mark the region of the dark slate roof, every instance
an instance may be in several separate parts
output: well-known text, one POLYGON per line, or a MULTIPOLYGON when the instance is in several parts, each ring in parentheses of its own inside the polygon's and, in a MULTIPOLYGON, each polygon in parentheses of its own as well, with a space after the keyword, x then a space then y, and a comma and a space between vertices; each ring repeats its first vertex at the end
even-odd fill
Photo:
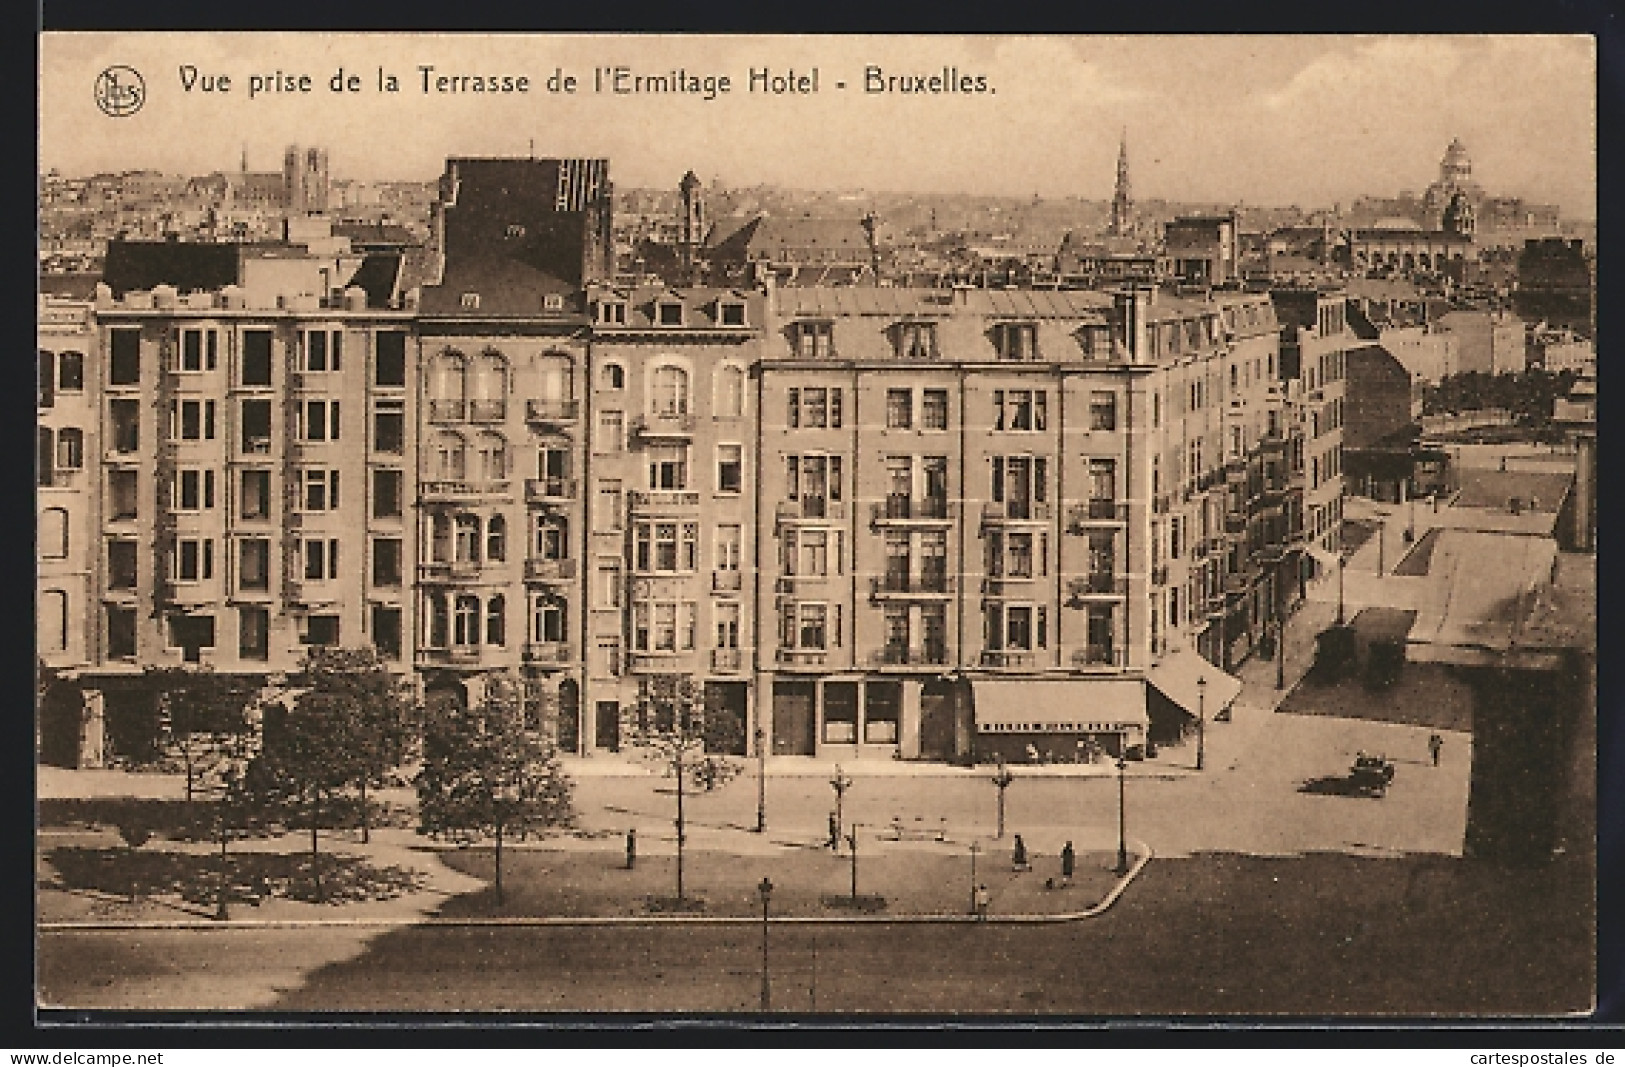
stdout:
POLYGON ((1511 499, 1518 498, 1526 511, 1554 512, 1561 506, 1574 480, 1574 475, 1560 472, 1508 471, 1467 468, 1460 471, 1460 492, 1453 504, 1458 507, 1505 509, 1511 499), (1530 501, 1539 501, 1533 507, 1530 501))
POLYGON ((403 259, 400 253, 376 253, 367 255, 351 278, 345 284, 345 288, 360 287, 367 293, 366 303, 369 308, 387 308, 392 304, 396 295, 403 259))
POLYGON ((211 291, 239 282, 239 246, 234 243, 202 243, 171 241, 154 242, 113 240, 108 243, 102 278, 111 289, 114 298, 121 298, 130 290, 147 290, 159 285, 172 285, 181 293, 211 291))
POLYGON ((402 225, 388 223, 355 221, 334 223, 332 227, 333 236, 348 238, 353 246, 368 245, 396 245, 403 246, 416 243, 411 231, 402 225))
POLYGON ((93 298, 96 284, 102 279, 95 273, 77 273, 51 273, 41 274, 39 278, 39 291, 46 295, 81 300, 89 300, 93 298))
POLYGON ((859 220, 838 218, 781 218, 770 216, 759 216, 738 225, 733 221, 719 222, 713 229, 710 244, 716 257, 722 259, 764 257, 775 259, 793 258, 799 252, 812 251, 832 253, 851 262, 867 262, 870 254, 867 236, 859 220))

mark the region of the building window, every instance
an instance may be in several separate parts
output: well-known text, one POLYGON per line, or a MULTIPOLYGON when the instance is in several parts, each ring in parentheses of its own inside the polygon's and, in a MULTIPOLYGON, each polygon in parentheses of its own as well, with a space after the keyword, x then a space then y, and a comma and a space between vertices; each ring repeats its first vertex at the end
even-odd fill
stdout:
POLYGON ((212 400, 177 400, 170 403, 170 440, 214 440, 216 431, 216 402, 212 400))
POLYGON ((786 456, 786 486, 788 499, 800 502, 802 518, 822 518, 828 514, 829 504, 842 500, 842 456, 812 454, 786 456))
POLYGON ((176 541, 172 550, 170 571, 172 580, 180 582, 191 582, 211 579, 213 568, 213 540, 205 538, 183 538, 176 541))
POLYGON ((133 469, 110 469, 108 473, 108 516, 110 521, 119 522, 134 521, 138 516, 138 473, 133 469))
POLYGON ((373 645, 384 658, 398 661, 401 657, 403 644, 402 610, 397 607, 376 604, 371 606, 371 633, 373 645))
POLYGON ((375 336, 374 384, 379 387, 404 387, 406 383, 406 351, 407 333, 400 331, 379 331, 375 336))
POLYGON ((139 448, 139 438, 140 410, 138 400, 115 399, 110 401, 109 411, 112 428, 112 446, 115 453, 126 455, 136 453, 139 448))
POLYGON ((886 428, 891 429, 911 429, 913 424, 913 390, 891 388, 886 391, 886 428))
POLYGON ((686 471, 687 473, 686 450, 679 448, 656 450, 649 462, 649 490, 682 490, 687 488, 686 471))
POLYGON ((308 372, 337 371, 341 369, 341 360, 343 335, 341 330, 315 329, 301 331, 300 370, 308 372))
POLYGON ((402 580, 402 541, 397 538, 374 538, 372 544, 372 584, 377 587, 400 587, 402 580))
POLYGON ((245 330, 242 336, 242 350, 240 372, 241 384, 245 386, 270 386, 272 382, 272 330, 245 330))
POLYGON ((476 451, 479 468, 479 477, 486 481, 501 481, 507 477, 506 448, 506 440, 499 434, 487 431, 481 433, 476 439, 476 451))
POLYGON ((600 301, 597 306, 598 314, 598 322, 603 325, 622 326, 626 325, 626 303, 621 301, 600 301))
POLYGON ((506 398, 508 390, 508 362, 501 353, 493 349, 485 349, 473 360, 468 385, 468 418, 477 421, 499 421, 506 417, 506 398))
POLYGON ((58 387, 60 392, 69 393, 82 392, 84 387, 84 354, 77 351, 67 351, 60 354, 57 361, 58 387))
POLYGON ((441 431, 435 436, 434 447, 434 467, 435 477, 440 480, 458 481, 464 479, 466 472, 466 442, 460 434, 452 431, 441 431))
POLYGON ((465 292, 461 294, 460 305, 462 309, 469 310, 477 310, 480 306, 480 294, 476 292, 465 292))
POLYGON ((54 485, 55 441, 54 431, 49 427, 37 427, 37 486, 48 487, 54 485))
POLYGON ((301 439, 309 442, 336 441, 340 439, 340 405, 338 400, 307 400, 302 406, 301 439))
POLYGON ((306 538, 301 541, 301 553, 303 561, 302 577, 306 580, 315 581, 336 579, 338 575, 338 552, 339 544, 337 539, 306 538))
POLYGON ((601 454, 612 454, 624 451, 625 443, 625 421, 623 412, 614 410, 607 410, 599 412, 596 440, 596 451, 601 454))
POLYGON ((135 608, 110 606, 106 609, 107 631, 107 649, 109 657, 115 659, 133 659, 136 655, 136 635, 137 625, 135 608))
POLYGON ((1037 325, 1033 323, 1004 323, 996 326, 994 332, 995 343, 1000 359, 1012 361, 1028 361, 1037 359, 1037 325))
POLYGON ((219 331, 203 328, 186 328, 179 331, 179 344, 173 369, 179 372, 193 372, 212 371, 217 368, 219 331))
POLYGON ((500 593, 489 598, 486 604, 486 625, 485 644, 499 647, 505 645, 505 599, 500 593))
POLYGON ((260 661, 269 660, 269 612, 267 608, 253 607, 242 607, 238 609, 239 633, 238 653, 240 659, 260 661))
POLYGON ((1044 431, 1047 427, 1047 393, 1043 390, 1013 389, 1011 390, 993 390, 994 429, 1004 431, 1044 431))
POLYGON ((727 326, 742 327, 746 325, 746 308, 744 303, 736 301, 719 301, 718 306, 720 325, 727 326))
POLYGON ((136 541, 125 539, 114 539, 107 542, 108 585, 111 589, 122 590, 134 590, 137 586, 138 549, 136 541))
POLYGON ((377 518, 400 518, 402 514, 402 492, 403 472, 397 469, 384 468, 373 471, 372 517, 377 518))
POLYGON ((239 517, 246 520, 262 520, 270 517, 271 483, 271 474, 269 470, 255 469, 241 471, 239 517))
POLYGON ((37 539, 39 555, 43 558, 52 559, 65 559, 69 553, 69 535, 68 514, 66 510, 61 508, 48 508, 41 511, 37 539))
POLYGON ((486 559, 493 562, 504 562, 506 555, 506 522, 504 517, 500 515, 494 515, 487 520, 486 527, 486 542, 485 547, 486 559))
POLYGON ((742 416, 744 412, 745 388, 746 375, 744 370, 738 366, 726 365, 718 371, 718 378, 716 414, 720 417, 735 417, 742 416))
POLYGON ((623 366, 617 363, 605 363, 602 368, 600 374, 600 385, 604 390, 616 391, 624 389, 625 373, 623 366))
POLYGON ((480 644, 480 602, 477 596, 464 594, 455 598, 452 616, 452 644, 458 646, 471 646, 480 644))
POLYGON ((936 323, 931 322, 903 322, 894 327, 894 349, 897 357, 907 359, 934 359, 937 355, 936 323))
POLYGON ((840 647, 841 606, 815 602, 787 602, 781 606, 780 625, 780 645, 786 649, 821 650, 840 647))
POLYGON ((804 321, 793 324, 792 335, 795 353, 800 359, 826 359, 833 356, 832 334, 833 324, 829 322, 812 322, 804 321))
POLYGON ((566 516, 549 513, 535 513, 533 520, 533 557, 542 560, 560 560, 569 558, 568 543, 568 520, 566 516))
POLYGON ((374 423, 373 446, 375 452, 396 455, 404 455, 405 421, 404 411, 397 408, 384 408, 380 405, 380 409, 374 413, 374 423))
POLYGON ((695 647, 696 625, 696 603, 692 601, 635 601, 633 605, 633 649, 642 652, 667 652, 692 651, 695 647))
POLYGON ((83 431, 76 427, 64 427, 58 431, 56 446, 56 468, 66 471, 82 470, 84 463, 83 431))
POLYGON ((623 589, 622 561, 618 557, 607 556, 599 558, 597 567, 599 587, 599 602, 602 607, 617 609, 622 607, 623 589))
POLYGON ((620 480, 606 480, 599 481, 596 502, 596 517, 599 528, 607 530, 622 530, 622 486, 620 480))
POLYGON ((668 301, 663 301, 657 304, 657 323, 662 326, 683 326, 683 306, 680 302, 668 301))
POLYGON ((109 384, 114 386, 129 385, 138 385, 140 381, 140 330, 136 328, 116 328, 111 330, 109 372, 109 384))
POLYGON ((922 390, 920 429, 930 431, 939 431, 948 429, 948 394, 946 389, 928 389, 922 390))
POLYGON ((742 527, 738 524, 721 524, 715 527, 715 569, 722 571, 739 571, 741 564, 742 538, 742 527))
POLYGON ((453 521, 454 535, 454 549, 453 562, 471 564, 480 562, 480 521, 477 516, 466 514, 458 514, 453 521))
POLYGON ((640 573, 686 573, 695 571, 697 563, 698 523, 640 522, 634 525, 634 569, 640 573))
POLYGON ((311 615, 306 618, 301 640, 303 644, 314 646, 333 646, 339 643, 340 620, 338 615, 311 615))
POLYGON ((671 365, 662 365, 654 370, 652 381, 651 400, 651 414, 671 417, 686 415, 689 409, 688 374, 683 368, 671 365))
POLYGON ((185 658, 186 662, 198 662, 197 651, 202 648, 213 648, 215 644, 215 621, 212 615, 172 615, 167 618, 166 644, 170 647, 178 647, 186 652, 185 658))
POLYGON ((301 490, 300 507, 303 512, 318 512, 337 510, 339 502, 339 471, 324 469, 306 469, 301 472, 301 490))
POLYGON ((742 492, 742 478, 743 450, 741 444, 719 444, 717 448, 717 492, 736 494, 742 492))
POLYGON ((53 408, 56 388, 55 356, 51 351, 39 350, 37 372, 37 406, 42 409, 53 408))
POLYGON ((842 424, 842 392, 841 388, 801 387, 787 390, 787 423, 792 428, 840 428, 842 424))
POLYGON ((1116 430, 1116 397, 1114 393, 1103 391, 1091 392, 1090 407, 1090 430, 1116 430))
POLYGON ((1023 519, 1031 517, 1031 504, 1045 502, 1047 498, 1047 458, 1042 456, 992 456, 991 460, 992 472, 992 501, 1005 504, 1005 513, 1008 518, 1023 519))
POLYGON ((241 448, 244 455, 270 455, 272 442, 272 405, 270 400, 251 399, 242 401, 240 408, 241 434, 241 448))
POLYGON ((716 647, 720 649, 735 649, 739 648, 741 609, 737 601, 722 601, 715 604, 714 615, 716 634, 716 647))
POLYGON ((992 651, 1031 651, 1047 648, 1047 609, 1041 606, 994 601, 987 604, 984 617, 984 638, 986 647, 992 651))
POLYGON ((533 640, 539 643, 559 643, 567 640, 567 602, 548 595, 540 595, 534 600, 532 614, 533 640))
POLYGON ((270 588, 270 540, 263 538, 246 538, 239 541, 238 576, 237 586, 241 590, 264 591, 270 588))
POLYGON ((210 469, 184 468, 174 472, 171 481, 170 506, 172 510, 191 512, 213 508, 215 493, 215 472, 210 469))

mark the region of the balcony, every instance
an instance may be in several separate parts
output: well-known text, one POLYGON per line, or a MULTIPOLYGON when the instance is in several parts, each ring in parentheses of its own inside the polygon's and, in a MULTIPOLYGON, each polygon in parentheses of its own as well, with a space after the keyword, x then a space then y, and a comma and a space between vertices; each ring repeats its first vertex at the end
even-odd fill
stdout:
POLYGON ((524 644, 522 652, 525 662, 540 665, 567 665, 574 662, 573 647, 567 642, 528 642, 524 644))
POLYGON ((952 594, 955 588, 953 578, 945 574, 933 574, 914 576, 906 574, 885 574, 871 577, 871 598, 916 595, 938 596, 952 594))
POLYGON ((467 402, 468 420, 472 422, 488 423, 505 421, 508 403, 502 399, 476 399, 467 402))
POLYGON ((781 649, 776 650, 775 659, 780 666, 788 667, 823 668, 827 662, 828 652, 822 649, 781 649))
POLYGON ((576 576, 576 561, 572 559, 549 559, 527 558, 525 562, 525 581, 573 581, 576 576))
POLYGON ((846 516, 846 507, 843 501, 833 501, 821 496, 804 496, 801 500, 781 501, 775 505, 775 518, 778 522, 804 520, 844 520, 846 516))
POLYGON ((1151 577, 1152 584, 1157 585, 1164 585, 1168 583, 1169 570, 1167 564, 1158 564, 1152 568, 1151 577))
POLYGON ((627 657, 629 674, 688 674, 693 672, 693 656, 691 651, 677 652, 649 653, 633 653, 627 657))
POLYGON ((1107 597, 1112 598, 1126 597, 1128 592, 1128 579, 1109 572, 1102 572, 1070 580, 1067 587, 1070 600, 1074 601, 1089 598, 1107 597))
POLYGON ((742 573, 738 570, 713 570, 711 588, 713 593, 736 592, 742 590, 742 573))
POLYGON ((257 436, 243 440, 239 454, 246 456, 269 456, 272 451, 272 439, 268 436, 257 436))
POLYGON ((460 560, 458 561, 428 561, 418 563, 418 576, 420 581, 438 582, 449 581, 474 581, 481 577, 482 572, 480 562, 460 560))
POLYGON ((419 498, 422 503, 454 503, 479 500, 494 497, 508 497, 511 484, 507 481, 431 480, 419 482, 419 498))
POLYGON ((743 665, 743 658, 742 650, 735 648, 717 648, 710 651, 711 670, 715 673, 730 673, 739 672, 743 665))
POLYGON ((529 423, 545 426, 561 426, 574 422, 579 416, 579 402, 575 400, 547 399, 528 399, 526 403, 526 418, 529 423))
POLYGON ((657 490, 635 490, 628 493, 631 506, 635 511, 666 511, 696 509, 700 506, 700 495, 697 491, 661 489, 657 490))
POLYGON ((1074 532, 1081 532, 1085 527, 1105 525, 1120 525, 1128 523, 1129 507, 1127 503, 1111 499, 1094 499, 1085 503, 1072 505, 1068 511, 1068 529, 1074 532))
MULTIPOLYGON (((337 604, 340 599, 339 583, 335 581, 291 579, 284 584, 283 597, 291 605, 308 608, 337 604)), ((187 588, 182 585, 175 588, 187 588)))
POLYGON ((577 481, 571 478, 555 477, 527 478, 525 482, 525 495, 527 503, 561 503, 575 500, 577 496, 577 481))
POLYGON ((1003 502, 988 502, 983 504, 982 523, 1017 522, 1049 522, 1051 515, 1050 505, 1046 503, 1021 500, 1012 500, 1003 502))
POLYGON ((997 669, 1033 669, 1036 664, 1036 656, 1032 651, 986 650, 980 654, 980 662, 982 667, 997 669))
POLYGON ((467 409, 465 402, 461 400, 431 399, 428 404, 428 415, 430 423, 444 423, 465 421, 467 409))
POLYGON ((414 656, 417 666, 458 666, 473 667, 482 665, 485 659, 483 647, 478 645, 456 645, 444 648, 420 648, 414 656))
POLYGON ((939 670, 949 665, 946 645, 941 643, 920 647, 911 647, 900 645, 887 645, 869 657, 870 665, 874 667, 918 667, 939 670))
POLYGON ((981 585, 981 590, 984 596, 999 596, 1021 594, 1030 595, 1035 591, 1033 585, 1035 578, 1031 575, 1020 575, 1001 574, 984 576, 981 585))
POLYGON ((1088 645, 1074 651, 1069 659, 1073 669, 1097 669, 1102 670, 1126 668, 1126 650, 1115 649, 1110 645, 1088 645))
POLYGON ((159 584, 159 599, 168 604, 182 606, 201 606, 216 603, 221 597, 216 581, 168 581, 159 584))
POLYGON ((673 438, 686 439, 693 435, 695 424, 695 417, 689 413, 673 414, 663 413, 637 416, 632 420, 631 429, 633 436, 645 439, 669 439, 673 438))
POLYGON ((871 525, 876 526, 894 523, 947 523, 955 517, 957 509, 955 504, 942 497, 928 497, 916 498, 892 495, 884 501, 871 505, 871 525))
POLYGON ((818 575, 798 575, 782 576, 776 579, 775 592, 781 595, 824 595, 828 593, 830 576, 826 574, 818 575))

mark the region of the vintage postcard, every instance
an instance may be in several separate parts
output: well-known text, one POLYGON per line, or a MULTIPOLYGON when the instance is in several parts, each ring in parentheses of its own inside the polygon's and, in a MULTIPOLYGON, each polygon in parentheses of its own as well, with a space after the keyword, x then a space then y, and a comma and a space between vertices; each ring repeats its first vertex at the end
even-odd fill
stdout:
POLYGON ((37 1010, 48 1021, 65 1009, 798 1015, 1584 1017, 1596 1004, 1596 47, 1588 36, 1159 37, 510 35, 46 32, 40 40, 37 534, 37 1010))

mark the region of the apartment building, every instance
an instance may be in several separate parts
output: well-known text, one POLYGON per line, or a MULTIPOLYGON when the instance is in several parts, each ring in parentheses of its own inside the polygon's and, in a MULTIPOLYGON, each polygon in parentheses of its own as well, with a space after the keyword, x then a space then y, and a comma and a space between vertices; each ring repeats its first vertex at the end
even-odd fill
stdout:
POLYGON ((1303 536, 1307 544, 1325 553, 1340 552, 1343 493, 1342 452, 1347 351, 1362 344, 1349 327, 1345 296, 1339 289, 1275 289, 1270 295, 1281 324, 1280 355, 1288 414, 1297 420, 1290 471, 1304 479, 1302 498, 1303 536))
POLYGON ((92 601, 92 547, 96 539, 96 492, 93 483, 98 467, 93 458, 98 447, 97 382, 94 376, 96 331, 89 301, 44 293, 38 298, 37 435, 37 556, 36 649, 41 662, 54 671, 78 670, 90 662, 94 646, 83 605, 92 601))

